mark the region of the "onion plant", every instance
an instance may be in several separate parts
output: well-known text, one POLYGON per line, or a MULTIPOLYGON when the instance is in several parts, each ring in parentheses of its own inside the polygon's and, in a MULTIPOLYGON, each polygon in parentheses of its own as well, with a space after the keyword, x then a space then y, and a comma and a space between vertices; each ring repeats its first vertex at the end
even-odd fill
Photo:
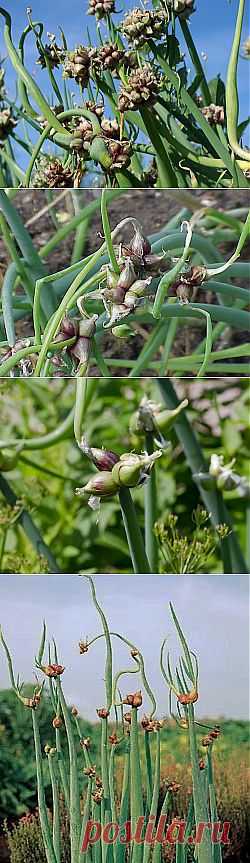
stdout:
POLYGON ((213 749, 220 732, 218 725, 213 728, 196 721, 195 706, 199 698, 198 663, 195 653, 189 647, 171 602, 171 616, 179 638, 182 653, 174 674, 171 669, 169 654, 165 658, 166 638, 161 646, 160 668, 169 693, 170 716, 179 724, 180 734, 186 734, 189 741, 190 761, 192 776, 192 795, 185 819, 173 818, 179 783, 166 781, 166 766, 161 756, 162 732, 166 719, 157 717, 157 701, 146 673, 144 659, 139 647, 119 633, 111 631, 97 597, 93 579, 88 576, 93 602, 100 620, 101 632, 91 639, 79 639, 79 653, 82 658, 99 639, 104 639, 106 655, 104 673, 105 689, 103 705, 96 710, 101 723, 101 739, 97 765, 93 763, 90 738, 82 738, 77 707, 69 708, 61 679, 65 669, 59 662, 56 641, 49 642, 45 622, 35 664, 37 682, 31 697, 25 697, 19 676, 15 677, 11 655, 2 632, 1 641, 7 658, 12 688, 25 710, 31 710, 37 771, 37 792, 40 823, 47 863, 60 863, 62 841, 60 800, 64 800, 70 827, 71 863, 130 860, 145 863, 151 858, 158 863, 164 858, 165 849, 172 844, 176 847, 175 860, 179 863, 195 860, 199 863, 223 863, 223 842, 229 839, 218 820, 215 786, 213 772, 213 749), (48 686, 51 705, 51 738, 42 752, 39 724, 39 709, 45 686, 48 686), (131 665, 114 673, 113 643, 117 639, 122 642, 129 654, 131 665), (48 811, 44 780, 44 766, 46 757, 49 763, 51 786, 52 812, 48 811), (118 756, 122 756, 123 766, 122 791, 118 794, 116 780, 118 756), (138 683, 128 695, 125 677, 136 673, 138 683), (160 802, 160 786, 163 771, 165 780, 165 797, 160 802), (146 788, 142 778, 142 756, 145 750, 146 788), (141 717, 140 709, 146 699, 147 713, 141 717))
MULTIPOLYGON (((175 192, 185 207, 158 232, 146 237, 139 222, 130 212, 111 230, 107 204, 120 190, 103 190, 101 197, 84 207, 62 228, 38 252, 12 201, 4 191, 0 192, 0 225, 10 260, 2 283, 1 350, 0 375, 70 376, 87 377, 97 368, 100 375, 107 376, 126 367, 130 377, 139 377, 144 370, 163 376, 169 372, 177 376, 231 373, 246 373, 248 369, 249 345, 241 334, 249 330, 248 294, 249 264, 239 258, 249 237, 250 215, 245 208, 230 212, 216 209, 189 193, 175 192), (88 220, 100 206, 104 238, 97 250, 75 260, 62 270, 48 275, 44 259, 71 231, 85 226, 88 220), (185 324, 197 327, 199 343, 188 356, 176 356, 176 339, 185 324), (121 345, 130 344, 133 336, 143 332, 143 346, 134 359, 121 359, 121 345), (23 318, 31 330, 30 316, 33 322, 33 332, 28 339, 18 337, 18 320, 23 318), (220 247, 224 239, 233 243, 233 253, 221 254, 220 247), (229 334, 239 342, 234 346, 228 345, 229 334), (225 347, 217 346, 218 337, 223 337, 225 347), (205 303, 202 295, 205 291, 209 294, 205 303), (125 229, 130 231, 131 237, 126 239, 125 229), (107 337, 109 348, 106 352, 107 337)), ((142 192, 142 207, 148 204, 142 192)))
MULTIPOLYGON (((38 556, 46 560, 49 571, 57 572, 61 569, 37 527, 25 500, 18 500, 14 490, 16 471, 22 470, 23 463, 43 473, 43 466, 27 456, 28 451, 48 450, 68 438, 74 441, 80 455, 75 482, 70 484, 70 506, 75 496, 79 502, 78 518, 85 526, 85 536, 89 521, 88 506, 93 511, 94 523, 102 517, 105 506, 113 504, 117 511, 119 536, 126 538, 126 551, 133 573, 177 572, 183 574, 208 569, 211 557, 216 547, 224 572, 247 572, 247 566, 226 500, 233 494, 243 507, 246 519, 249 505, 249 484, 247 478, 238 473, 236 460, 224 464, 224 456, 217 451, 211 452, 209 461, 204 455, 188 414, 189 405, 186 398, 180 404, 171 381, 160 379, 156 384, 162 400, 157 402, 144 393, 136 411, 130 418, 130 426, 126 433, 127 451, 123 450, 117 436, 117 448, 112 450, 107 446, 98 447, 89 437, 89 429, 94 429, 91 420, 91 412, 95 405, 99 384, 78 378, 75 387, 75 405, 54 431, 42 435, 0 439, 0 489, 7 515, 3 520, 3 535, 1 551, 1 569, 5 567, 5 554, 8 532, 22 527, 38 556), (198 508, 193 515, 193 531, 187 536, 178 528, 176 514, 162 511, 160 489, 165 476, 166 465, 173 459, 173 441, 171 428, 181 445, 187 468, 191 473, 198 500, 198 508)), ((69 533, 63 516, 60 531, 61 542, 69 533)), ((45 466, 44 471, 46 480, 61 475, 45 466)), ((100 530, 105 532, 108 522, 105 512, 100 530)), ((48 533, 54 539, 53 516, 48 533)), ((65 482, 64 471, 61 476, 63 496, 65 482)), ((95 565, 100 572, 98 559, 95 565)))
POLYGON ((89 32, 87 15, 80 8, 80 16, 85 24, 81 41, 73 45, 71 36, 60 29, 59 43, 55 34, 44 35, 49 27, 48 22, 34 21, 31 8, 27 8, 27 22, 16 43, 13 38, 11 16, 5 8, 0 9, 6 49, 16 80, 16 97, 10 98, 2 67, 0 96, 1 178, 2 186, 78 187, 84 181, 91 185, 94 171, 101 185, 127 187, 249 187, 250 153, 242 141, 249 120, 239 120, 238 61, 243 50, 245 58, 249 57, 248 42, 241 46, 245 0, 239 0, 225 84, 220 74, 208 82, 205 67, 193 38, 192 24, 195 7, 194 0, 152 0, 151 6, 141 4, 126 11, 126 4, 110 0, 90 1, 86 12, 93 16, 96 26, 89 32), (30 39, 35 49, 40 72, 38 85, 29 66, 30 39))

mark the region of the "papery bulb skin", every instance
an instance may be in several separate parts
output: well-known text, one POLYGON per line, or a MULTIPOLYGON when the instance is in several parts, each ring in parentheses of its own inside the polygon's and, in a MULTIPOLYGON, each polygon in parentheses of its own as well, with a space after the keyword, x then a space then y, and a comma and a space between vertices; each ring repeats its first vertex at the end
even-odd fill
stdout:
POLYGON ((138 410, 132 415, 130 422, 130 433, 142 437, 149 432, 157 434, 159 430, 161 433, 169 431, 174 424, 179 415, 188 405, 188 400, 184 399, 174 410, 162 410, 161 404, 152 401, 144 397, 142 400, 138 410))
POLYGON ((150 278, 143 280, 136 280, 131 287, 125 294, 124 302, 127 307, 131 309, 134 309, 138 303, 139 300, 143 298, 146 294, 148 288, 152 280, 150 276, 150 278))
POLYGON ((65 316, 62 320, 60 326, 60 332, 62 332, 66 338, 72 338, 77 336, 79 331, 79 321, 75 319, 65 316))
POLYGON ((167 787, 169 791, 170 791, 174 794, 178 793, 179 789, 180 791, 181 786, 180 784, 174 781, 173 782, 169 782, 167 787))
POLYGON ((141 706, 142 704, 142 695, 141 691, 137 691, 137 692, 130 694, 127 695, 125 699, 123 699, 123 704, 127 704, 133 708, 137 708, 141 706))
POLYGON ((56 678, 62 675, 65 669, 65 667, 61 665, 54 663, 55 664, 50 664, 46 666, 41 665, 41 669, 46 676, 50 678, 56 678))
POLYGON ((75 343, 70 349, 70 353, 78 360, 80 365, 84 365, 88 363, 90 352, 90 339, 85 337, 79 337, 75 343))
POLYGON ((88 481, 84 487, 75 489, 75 493, 80 496, 88 497, 95 494, 98 498, 102 498, 109 497, 116 493, 118 488, 117 484, 112 476, 112 472, 103 470, 95 475, 88 481))
POLYGON ((63 721, 61 717, 59 716, 55 716, 53 719, 52 724, 54 728, 58 729, 62 727, 63 725, 63 721))
POLYGON ((186 705, 195 703, 198 699, 198 692, 195 688, 188 693, 180 693, 177 695, 177 699, 181 704, 186 705))
POLYGON ((135 229, 135 233, 130 244, 130 249, 133 254, 139 257, 143 258, 147 255, 150 255, 151 251, 151 245, 148 239, 144 237, 139 227, 135 229))
POLYGON ((96 322, 98 318, 98 315, 92 315, 92 316, 84 318, 82 318, 79 324, 79 335, 80 337, 84 337, 89 339, 94 335, 96 327, 96 322))
POLYGON ((161 405, 151 400, 144 396, 141 402, 137 411, 133 413, 130 419, 130 423, 129 428, 131 434, 139 436, 143 438, 145 434, 149 432, 153 433, 155 430, 155 420, 156 412, 161 410, 161 405))
POLYGON ((112 745, 110 746, 114 746, 118 744, 119 740, 116 734, 114 733, 110 735, 109 736, 109 743, 112 745))
POLYGON ((84 438, 80 443, 80 448, 83 452, 97 468, 100 471, 111 471, 114 466, 119 460, 119 456, 114 452, 89 446, 84 438))
POLYGON ((153 274, 151 275, 157 275, 160 271, 161 273, 162 264, 165 263, 166 265, 166 255, 167 254, 163 253, 161 255, 153 254, 151 254, 145 255, 144 262, 144 266, 146 271, 147 271, 153 274))
POLYGON ((88 652, 89 648, 89 644, 88 639, 83 639, 85 640, 80 640, 78 644, 79 648, 80 655, 82 655, 88 652))
POLYGON ((118 280, 119 280, 119 272, 118 274, 111 269, 112 268, 108 266, 103 268, 106 273, 106 278, 107 288, 111 290, 111 289, 116 288, 118 280))
POLYGON ((90 778, 94 779, 95 777, 95 766, 87 766, 89 767, 85 767, 83 770, 84 775, 89 777, 90 778))
POLYGON ((105 708, 100 708, 96 711, 99 718, 104 719, 108 718, 109 714, 109 711, 105 708))
POLYGON ((89 0, 89 7, 87 11, 88 14, 96 16, 97 20, 100 20, 108 15, 116 11, 115 6, 115 0, 89 0))
POLYGON ((131 287, 136 280, 136 274, 132 260, 128 257, 125 262, 117 283, 117 288, 123 288, 126 292, 131 287))
POLYGON ((202 746, 206 748, 211 746, 213 742, 213 739, 212 739, 210 734, 207 734, 202 740, 202 746))

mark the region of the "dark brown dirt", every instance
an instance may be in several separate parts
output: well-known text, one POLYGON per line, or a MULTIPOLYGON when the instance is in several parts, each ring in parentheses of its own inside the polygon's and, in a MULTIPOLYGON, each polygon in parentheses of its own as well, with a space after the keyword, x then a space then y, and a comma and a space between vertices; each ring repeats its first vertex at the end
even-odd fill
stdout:
MULTIPOLYGON (((124 215, 132 215, 139 219, 146 235, 159 231, 168 220, 177 213, 183 205, 181 198, 181 190, 141 190, 132 189, 127 191, 109 205, 109 215, 112 228, 124 215)), ((15 205, 30 233, 35 245, 38 250, 48 241, 55 231, 55 213, 59 227, 74 214, 71 192, 66 192, 62 198, 62 190, 53 190, 50 194, 50 200, 59 201, 54 208, 41 215, 41 211, 48 203, 48 195, 45 190, 22 190, 17 192, 14 200, 15 205)), ((209 200, 209 205, 226 210, 249 204, 249 190, 217 191, 194 190, 191 195, 196 198, 209 200)), ((145 327, 132 340, 123 342, 107 336, 105 343, 106 356, 118 356, 122 359, 136 358, 145 340, 145 327)), ((200 327, 183 325, 176 337, 173 354, 184 357, 195 348, 200 337, 200 327)), ((49 272, 55 272, 69 265, 73 244, 73 234, 67 236, 45 261, 49 272)), ((100 245, 101 224, 100 211, 92 219, 85 250, 86 254, 95 250, 100 245)), ((100 190, 87 189, 77 191, 82 207, 99 196, 100 190)), ((248 340, 248 333, 227 333, 227 346, 243 343, 248 340)), ((27 319, 26 322, 20 322, 17 326, 19 336, 30 335, 33 329, 27 319)), ((7 260, 4 246, 0 238, 0 271, 4 272, 7 260)), ((202 292, 203 302, 209 301, 209 293, 202 292)), ((223 341, 218 341, 216 347, 225 347, 224 334, 223 341)), ((126 369, 122 369, 118 374, 126 375, 126 369)), ((228 256, 230 249, 228 244, 226 251, 228 256)), ((99 374, 94 369, 92 374, 99 374)), ((242 257, 246 257, 245 249, 242 257)))

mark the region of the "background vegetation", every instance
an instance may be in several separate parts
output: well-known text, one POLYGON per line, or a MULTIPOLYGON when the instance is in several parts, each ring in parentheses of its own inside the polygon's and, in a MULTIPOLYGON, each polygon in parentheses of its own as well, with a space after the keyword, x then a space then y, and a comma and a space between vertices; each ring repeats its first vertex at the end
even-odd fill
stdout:
MULTIPOLYGON (((1 775, 0 798, 0 828, 3 842, 3 823, 6 818, 10 827, 28 812, 36 812, 37 801, 35 789, 35 760, 32 733, 32 722, 31 713, 24 710, 22 705, 18 703, 13 692, 3 689, 0 693, 0 761, 1 775)), ((216 750, 214 754, 215 772, 219 818, 231 821, 230 846, 224 849, 224 859, 233 863, 245 863, 249 860, 248 837, 249 822, 248 801, 248 722, 217 718, 216 722, 220 722, 222 733, 216 744, 216 750)), ((182 815, 186 812, 191 784, 191 769, 189 765, 188 742, 186 733, 178 728, 170 719, 162 732, 162 795, 166 780, 177 781, 181 787, 175 798, 175 809, 173 813, 182 815)), ((42 745, 53 744, 53 735, 51 709, 47 700, 44 696, 39 712, 42 745)), ((100 736, 100 724, 92 724, 81 718, 80 723, 83 736, 91 736, 91 753, 94 763, 99 752, 100 736)), ((123 754, 117 756, 118 761, 117 790, 120 790, 122 774, 123 754)), ((49 788, 48 766, 44 760, 45 787, 49 788)), ((204 722, 213 726, 214 718, 205 718, 204 722)), ((79 774, 82 769, 81 754, 79 748, 79 774)), ((0 860, 6 859, 1 853, 0 843, 0 860)), ((31 691, 27 685, 26 694, 31 691)), ((96 762, 97 770, 101 766, 96 762)))

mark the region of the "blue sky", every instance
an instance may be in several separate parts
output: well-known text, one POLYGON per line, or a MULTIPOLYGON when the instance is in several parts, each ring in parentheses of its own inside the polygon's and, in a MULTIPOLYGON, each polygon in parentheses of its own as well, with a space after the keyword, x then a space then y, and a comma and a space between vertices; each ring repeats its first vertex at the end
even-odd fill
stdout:
MULTIPOLYGON (((249 582, 247 576, 136 576, 102 576, 94 577, 98 598, 106 613, 111 628, 127 637, 142 650, 149 679, 158 698, 158 715, 168 715, 168 694, 159 670, 159 654, 161 642, 166 635, 169 639, 169 648, 174 661, 178 655, 178 645, 168 606, 171 599, 190 645, 199 656, 200 676, 200 699, 196 710, 200 716, 248 718, 248 628, 249 582)), ((102 630, 91 600, 89 585, 86 579, 76 576, 1 576, 0 580, 0 616, 5 635, 14 657, 15 668, 27 682, 31 680, 34 667, 32 659, 37 651, 43 618, 47 620, 49 634, 57 639, 60 659, 66 667, 64 675, 64 689, 69 702, 76 704, 86 718, 95 719, 95 708, 102 705, 104 700, 103 671, 104 645, 102 640, 92 647, 88 654, 80 657, 77 646, 79 638, 92 637, 102 630)), ((115 670, 128 667, 128 651, 115 640, 115 670)), ((8 676, 5 659, 0 651, 0 688, 8 686, 8 676)), ((126 677, 123 691, 134 690, 135 677, 126 677)))
MULTIPOLYGON (((238 5, 238 0, 208 0, 196 0, 196 11, 192 18, 192 33, 199 53, 204 52, 207 56, 206 66, 208 78, 213 77, 219 72, 225 77, 227 64, 238 5)), ((41 19, 45 24, 45 32, 54 32, 59 36, 57 25, 61 25, 68 37, 69 47, 74 47, 74 45, 87 39, 86 30, 87 24, 93 34, 93 19, 86 14, 88 6, 88 0, 47 0, 31 0, 33 19, 41 19)), ((27 22, 26 11, 27 3, 19 0, 9 0, 6 4, 13 17, 13 31, 16 38, 27 22)), ((241 119, 249 112, 249 84, 248 77, 249 65, 242 59, 239 64, 239 87, 242 105, 241 119)), ((37 80, 42 80, 42 74, 34 61, 35 53, 32 49, 33 37, 27 42, 29 58, 32 71, 37 80)), ((140 5, 140 0, 117 0, 117 9, 128 9, 140 5)), ((249 19, 246 14, 243 39, 249 34, 249 19)), ((1 56, 5 53, 2 38, 0 44, 1 56)), ((102 24, 102 30, 105 38, 105 25, 102 24)))

